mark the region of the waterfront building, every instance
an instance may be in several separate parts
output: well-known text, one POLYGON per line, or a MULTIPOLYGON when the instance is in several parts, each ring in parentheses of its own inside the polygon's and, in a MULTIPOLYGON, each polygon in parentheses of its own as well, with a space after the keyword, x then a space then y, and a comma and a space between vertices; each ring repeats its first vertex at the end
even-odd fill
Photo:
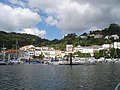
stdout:
POLYGON ((66 45, 66 51, 69 52, 73 52, 73 45, 66 45))
POLYGON ((40 56, 38 55, 42 54, 42 48, 38 47, 35 47, 34 54, 36 56, 40 56))
POLYGON ((19 49, 23 51, 34 50, 35 48, 35 46, 31 45, 27 45, 22 47, 19 49))
POLYGON ((52 47, 44 47, 46 46, 40 47, 36 47, 32 45, 26 45, 28 46, 24 46, 19 49, 21 50, 28 53, 28 55, 32 58, 34 56, 38 56, 42 54, 43 54, 44 58, 44 60, 48 60, 58 58, 63 58, 65 54, 66 53, 61 52, 63 51, 57 50, 56 50, 52 47))
POLYGON ((101 48, 101 46, 87 46, 89 47, 84 47, 82 53, 88 53, 93 54, 94 52, 98 52, 101 48))
POLYGON ((99 52, 97 51, 101 50, 101 46, 98 46, 94 45, 96 46, 91 46, 83 47, 79 45, 78 46, 74 48, 74 52, 80 51, 82 53, 91 53, 91 54, 95 52, 99 52))
POLYGON ((78 51, 82 52, 83 51, 83 47, 79 45, 76 47, 74 47, 74 52, 78 52, 78 51))
POLYGON ((21 46, 20 50, 26 52, 29 56, 31 59, 35 54, 35 46, 31 45, 27 45, 22 47, 21 46))

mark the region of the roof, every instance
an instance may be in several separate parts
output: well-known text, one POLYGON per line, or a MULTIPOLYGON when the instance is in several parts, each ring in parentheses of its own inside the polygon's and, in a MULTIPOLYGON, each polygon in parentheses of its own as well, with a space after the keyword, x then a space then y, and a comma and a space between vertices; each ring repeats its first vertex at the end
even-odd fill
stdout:
POLYGON ((20 50, 7 50, 6 53, 13 53, 20 52, 20 50))

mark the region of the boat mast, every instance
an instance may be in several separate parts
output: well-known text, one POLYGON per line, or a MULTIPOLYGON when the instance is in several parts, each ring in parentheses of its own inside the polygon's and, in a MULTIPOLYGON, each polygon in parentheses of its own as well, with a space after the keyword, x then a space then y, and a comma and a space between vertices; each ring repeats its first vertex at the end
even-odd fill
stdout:
POLYGON ((4 47, 4 43, 3 41, 3 46, 2 50, 3 54, 3 61, 5 61, 5 49, 7 48, 4 47))
MULTIPOLYGON (((16 42, 16 51, 17 49, 17 40, 16 42)), ((16 56, 15 56, 17 59, 17 50, 16 52, 16 56)))
POLYGON ((18 57, 17 50, 17 47, 18 43, 16 39, 16 45, 15 50, 16 48, 15 59, 19 58, 18 57))
POLYGON ((85 43, 85 62, 87 62, 86 55, 86 48, 87 50, 86 45, 86 41, 85 43))

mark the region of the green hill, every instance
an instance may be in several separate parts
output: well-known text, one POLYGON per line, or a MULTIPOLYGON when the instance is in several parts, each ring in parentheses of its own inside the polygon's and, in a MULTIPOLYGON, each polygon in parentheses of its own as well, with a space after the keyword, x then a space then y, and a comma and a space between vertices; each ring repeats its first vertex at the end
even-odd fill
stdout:
POLYGON ((120 36, 120 26, 117 24, 109 24, 111 25, 107 28, 100 30, 90 31, 91 34, 103 34, 104 36, 108 35, 112 35, 116 34, 120 36))
POLYGON ((81 34, 87 36, 89 35, 93 35, 92 34, 96 35, 99 34, 104 36, 101 38, 99 38, 87 37, 87 39, 81 38, 81 35, 80 36, 79 36, 74 33, 69 34, 66 36, 64 36, 64 38, 60 40, 56 39, 52 40, 42 39, 39 37, 34 35, 26 34, 22 34, 13 32, 9 33, 2 31, 0 31, 0 47, 1 49, 4 41, 5 46, 7 49, 11 49, 14 48, 14 50, 16 45, 16 41, 18 42, 18 46, 20 47, 25 45, 29 45, 31 44, 37 46, 47 46, 54 47, 56 49, 65 50, 66 44, 73 44, 75 46, 79 45, 83 46, 87 45, 85 46, 97 45, 101 45, 107 43, 111 43, 116 42, 114 41, 120 42, 120 39, 115 40, 113 39, 104 39, 104 37, 108 35, 112 35, 117 34, 119 37, 120 35, 120 26, 116 24, 111 24, 109 27, 101 30, 90 31, 90 33, 87 33, 81 34))
POLYGON ((0 31, 0 48, 2 48, 3 44, 4 41, 4 44, 7 49, 11 49, 16 47, 16 40, 18 42, 18 46, 20 47, 26 45, 32 44, 37 46, 41 46, 42 44, 45 45, 43 44, 49 40, 43 39, 42 39, 39 37, 34 35, 26 34, 22 34, 13 32, 9 33, 2 31, 0 31))

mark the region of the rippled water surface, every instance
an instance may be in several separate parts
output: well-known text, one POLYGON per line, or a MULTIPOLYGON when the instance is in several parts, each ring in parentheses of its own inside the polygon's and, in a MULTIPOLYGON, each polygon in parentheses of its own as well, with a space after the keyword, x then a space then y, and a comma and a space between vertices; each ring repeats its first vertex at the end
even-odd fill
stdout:
POLYGON ((89 66, 82 65, 72 66, 46 65, 12 65, 0 66, 0 90, 114 90, 118 83, 120 83, 120 64, 99 64, 97 65, 87 65, 89 66))

